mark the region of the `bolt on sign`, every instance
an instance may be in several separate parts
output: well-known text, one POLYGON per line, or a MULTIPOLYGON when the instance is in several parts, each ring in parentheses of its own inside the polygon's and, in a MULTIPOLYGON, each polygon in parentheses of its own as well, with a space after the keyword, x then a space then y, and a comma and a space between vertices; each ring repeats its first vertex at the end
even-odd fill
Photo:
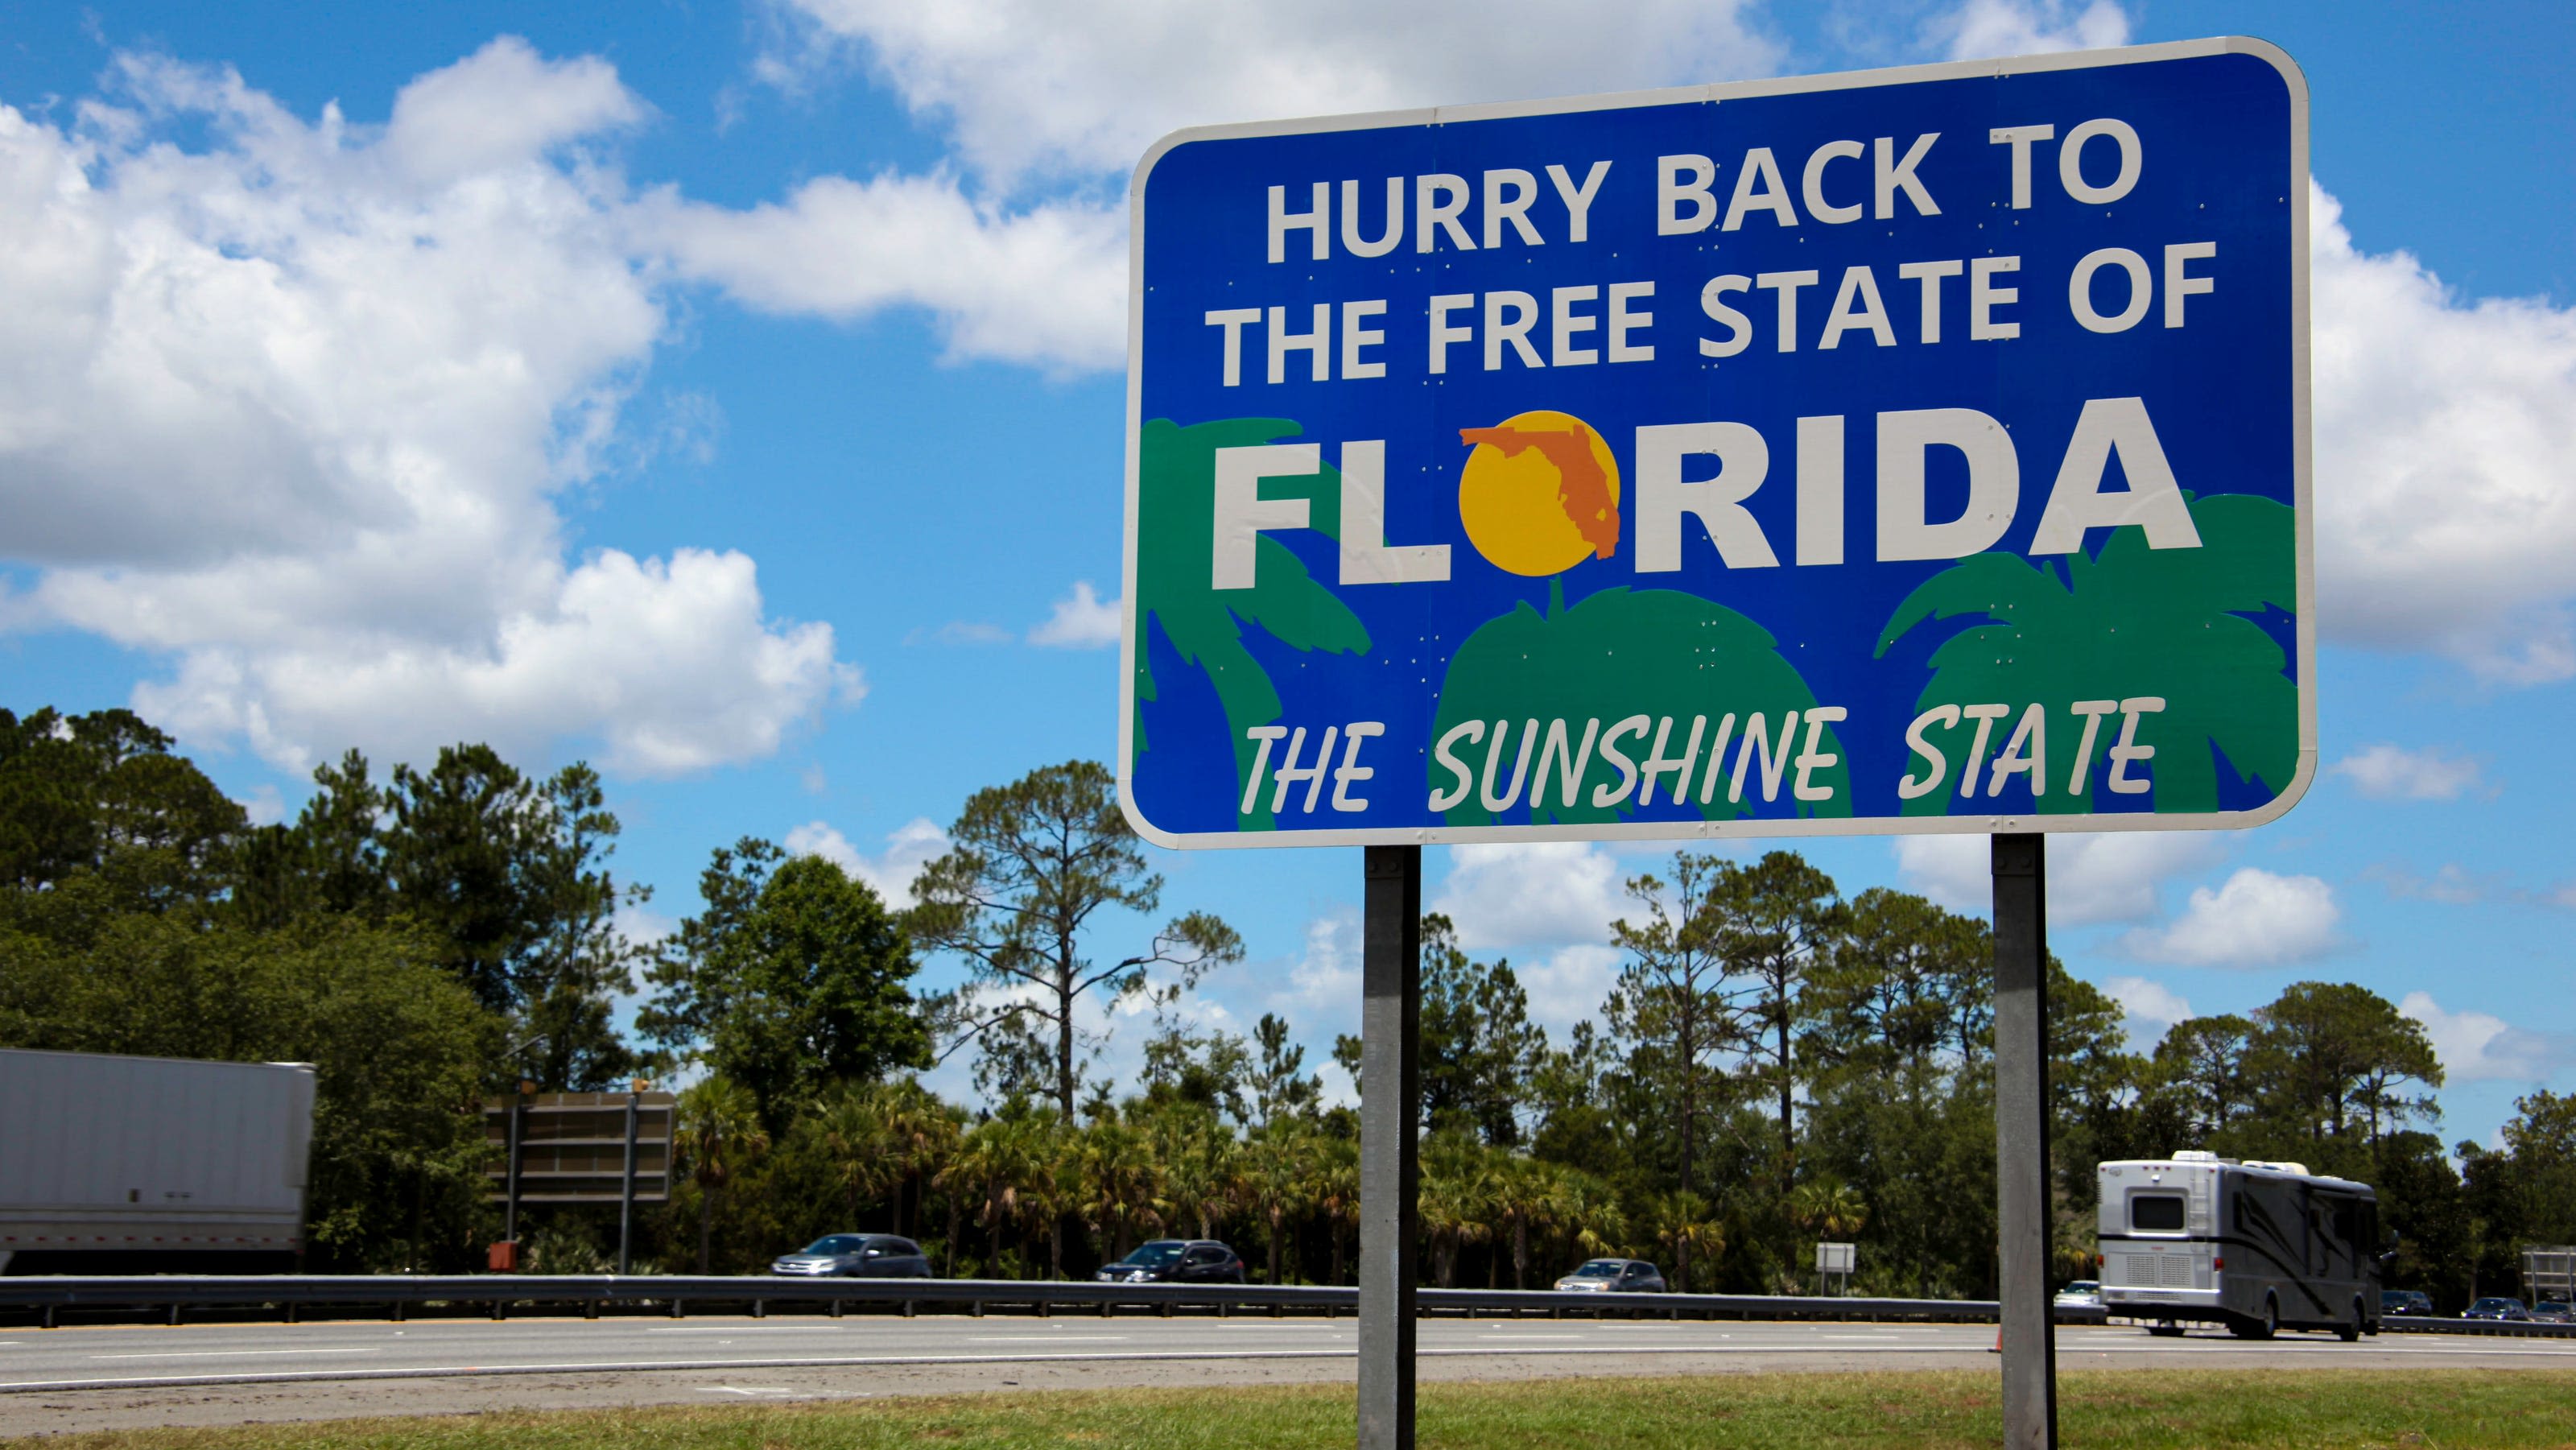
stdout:
POLYGON ((2314 773, 2305 81, 2265 42, 2228 39, 1999 62, 1184 131, 1150 151, 1133 181, 1121 786, 1130 820, 1153 841, 1186 846, 2253 826, 2287 811, 2314 773))

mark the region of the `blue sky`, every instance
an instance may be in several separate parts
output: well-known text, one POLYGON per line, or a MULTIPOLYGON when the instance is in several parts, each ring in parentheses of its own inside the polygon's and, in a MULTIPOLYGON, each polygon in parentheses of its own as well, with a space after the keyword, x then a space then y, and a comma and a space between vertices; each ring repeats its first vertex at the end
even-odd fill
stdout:
MULTIPOLYGON (((2057 949, 2128 1003, 2143 1040, 2178 1013, 2249 1009, 2306 976, 2363 982, 2426 1020, 2449 1065, 2446 1135, 2488 1138, 2523 1091, 2576 1085, 2576 1018, 2565 946, 2576 910, 2564 749, 2576 589, 2576 246, 2566 7, 1959 3, 1801 5, 1641 0, 1615 32, 1573 2, 1236 5, 1114 0, 1079 9, 997 0, 323 7, 109 4, 17 7, 0 25, 0 468, 0 704, 143 708, 258 813, 292 812, 311 764, 356 744, 384 762, 481 737, 531 765, 594 760, 628 826, 619 867, 659 892, 639 931, 689 912, 706 851, 748 833, 834 854, 896 889, 972 789, 1115 745, 1116 657, 1099 630, 1118 589, 1126 166, 1164 129, 1257 116, 1534 96, 2236 32, 2275 40, 2303 64, 2313 91, 2322 777, 2287 819, 2252 834, 2061 839, 2053 849, 2057 949)), ((1215 909, 1244 930, 1251 959, 1211 982, 1196 1010, 1233 1030, 1280 1009, 1322 1056, 1356 1022, 1356 852, 1158 854, 1170 907, 1215 909)), ((1615 968, 1602 928, 1654 850, 1553 846, 1431 852, 1425 890, 1483 950, 1511 955, 1555 1027, 1593 1009, 1615 968)), ((1846 891, 1893 883, 1981 909, 1981 841, 1813 844, 1846 891)), ((1116 1024, 1106 1066, 1123 1071, 1143 1027, 1116 1024)))

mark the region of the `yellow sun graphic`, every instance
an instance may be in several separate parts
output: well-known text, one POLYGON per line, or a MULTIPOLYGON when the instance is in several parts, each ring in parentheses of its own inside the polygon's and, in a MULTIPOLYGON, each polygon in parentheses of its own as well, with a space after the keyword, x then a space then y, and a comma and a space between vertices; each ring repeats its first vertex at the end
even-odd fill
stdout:
POLYGON ((1620 537, 1620 473, 1610 448, 1593 427, 1567 413, 1534 409, 1490 427, 1461 429, 1461 441, 1474 447, 1460 474, 1459 514, 1471 542, 1489 562, 1512 573, 1532 577, 1558 574, 1588 557, 1609 558, 1620 537))

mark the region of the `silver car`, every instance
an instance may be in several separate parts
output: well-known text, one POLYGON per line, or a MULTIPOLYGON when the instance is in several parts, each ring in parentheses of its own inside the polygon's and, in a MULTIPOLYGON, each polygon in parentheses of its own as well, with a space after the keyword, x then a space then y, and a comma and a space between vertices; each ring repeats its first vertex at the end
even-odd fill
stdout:
POLYGON ((925 1278, 933 1277, 927 1257, 913 1241, 888 1235, 838 1234, 822 1237, 801 1251, 775 1259, 770 1272, 779 1276, 925 1278))
POLYGON ((1556 1281, 1554 1288, 1561 1291, 1605 1293, 1665 1292, 1668 1286, 1655 1265, 1644 1261, 1606 1258, 1588 1261, 1576 1270, 1556 1281))

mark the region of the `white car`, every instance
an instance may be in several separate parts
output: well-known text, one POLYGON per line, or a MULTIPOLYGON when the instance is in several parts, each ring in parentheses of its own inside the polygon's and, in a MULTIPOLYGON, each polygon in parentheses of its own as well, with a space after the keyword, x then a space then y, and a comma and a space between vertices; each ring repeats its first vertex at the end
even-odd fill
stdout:
POLYGON ((2098 1281, 2072 1281, 2058 1292, 2053 1299, 2053 1307, 2098 1310, 2104 1307, 2098 1281))

